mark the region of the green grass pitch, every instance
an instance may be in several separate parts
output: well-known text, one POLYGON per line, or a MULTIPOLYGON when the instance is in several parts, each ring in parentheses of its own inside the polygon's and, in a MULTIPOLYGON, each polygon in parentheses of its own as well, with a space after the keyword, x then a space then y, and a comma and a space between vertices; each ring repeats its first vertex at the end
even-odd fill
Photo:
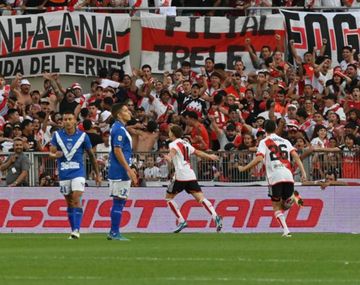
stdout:
POLYGON ((351 285, 360 284, 360 235, 344 234, 296 234, 291 238, 282 238, 280 233, 273 234, 126 234, 131 242, 107 241, 105 234, 83 234, 80 240, 67 240, 67 235, 61 234, 0 234, 0 285, 27 284, 66 284, 87 285, 98 284, 102 285, 115 284, 123 285, 132 284, 172 284, 248 284, 304 284, 308 285, 317 284, 346 284, 351 285))

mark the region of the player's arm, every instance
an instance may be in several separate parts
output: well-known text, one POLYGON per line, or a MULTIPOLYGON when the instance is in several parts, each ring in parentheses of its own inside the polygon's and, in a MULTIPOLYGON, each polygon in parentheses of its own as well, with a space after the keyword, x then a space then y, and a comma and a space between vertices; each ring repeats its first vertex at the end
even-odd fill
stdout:
POLYGON ((302 181, 306 181, 307 180, 307 176, 302 162, 299 156, 295 150, 293 150, 292 152, 291 150, 291 155, 293 159, 299 168, 301 172, 301 179, 302 181))
POLYGON ((176 155, 176 151, 173 147, 168 154, 164 155, 164 157, 170 164, 172 160, 176 155))
POLYGON ((240 172, 244 172, 250 169, 251 169, 257 165, 261 162, 262 162, 263 158, 261 155, 257 155, 251 162, 244 166, 238 166, 238 168, 240 172))
POLYGON ((114 153, 118 161, 124 168, 128 175, 131 180, 136 186, 137 182, 137 178, 135 170, 131 168, 127 162, 123 153, 121 147, 117 146, 118 147, 114 147, 114 153))
POLYGON ((95 155, 92 149, 91 148, 87 150, 87 153, 89 157, 90 161, 95 172, 96 177, 95 178, 96 183, 99 187, 101 184, 101 176, 98 165, 95 155))
POLYGON ((59 158, 63 156, 63 153, 60 151, 58 151, 56 146, 52 145, 51 144, 50 149, 49 157, 55 159, 59 158))
POLYGON ((195 149, 194 154, 199 157, 202 158, 215 161, 220 159, 219 158, 217 155, 213 154, 209 154, 204 152, 197 149, 195 149))

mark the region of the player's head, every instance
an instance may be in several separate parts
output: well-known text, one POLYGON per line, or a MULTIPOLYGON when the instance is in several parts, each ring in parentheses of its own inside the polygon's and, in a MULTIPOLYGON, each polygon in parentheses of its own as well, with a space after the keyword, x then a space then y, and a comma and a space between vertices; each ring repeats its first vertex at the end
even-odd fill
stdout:
POLYGON ((111 109, 111 113, 114 119, 121 121, 122 123, 126 123, 131 120, 131 113, 126 104, 120 103, 116 104, 114 104, 111 109))
POLYGON ((264 128, 266 132, 266 133, 270 134, 275 132, 276 128, 276 123, 274 121, 270 120, 266 120, 264 123, 264 128))
POLYGON ((181 127, 177 125, 174 125, 170 127, 169 134, 169 138, 172 140, 176 140, 174 139, 181 138, 183 135, 183 131, 181 127))
POLYGON ((75 129, 77 121, 75 116, 73 112, 71 111, 65 111, 63 115, 63 120, 64 128, 66 131, 70 131, 74 129, 75 129))

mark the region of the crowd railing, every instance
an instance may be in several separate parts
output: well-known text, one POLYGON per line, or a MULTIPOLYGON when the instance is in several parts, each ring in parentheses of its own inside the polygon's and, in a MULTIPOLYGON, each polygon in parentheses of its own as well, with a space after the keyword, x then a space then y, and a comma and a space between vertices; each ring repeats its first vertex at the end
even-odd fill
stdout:
MULTIPOLYGON (((193 156, 190 159, 191 167, 195 172, 200 182, 209 186, 218 185, 257 184, 266 185, 265 164, 260 164, 253 169, 245 172, 239 172, 238 166, 247 164, 255 157, 255 153, 247 151, 213 152, 218 155, 219 161, 213 161, 206 160, 193 156)), ((318 150, 303 158, 303 162, 307 175, 308 181, 315 181, 325 179, 327 173, 335 174, 337 178, 343 178, 360 179, 360 151, 344 152, 345 151, 333 152, 322 152, 318 150)), ((174 173, 173 166, 167 162, 163 155, 166 153, 156 152, 150 152, 148 153, 135 153, 132 158, 132 167, 136 168, 139 182, 138 186, 159 186, 168 184, 174 173)), ((27 152, 31 165, 28 178, 29 186, 54 186, 58 185, 58 172, 56 164, 56 160, 49 158, 48 153, 42 152, 27 152)), ((107 186, 108 162, 108 153, 96 153, 98 164, 102 174, 103 180, 103 186, 107 186)), ((87 184, 91 186, 95 185, 94 178, 94 172, 88 159, 85 155, 84 159, 85 163, 87 184)), ((292 169, 296 182, 300 182, 301 179, 299 170, 294 164, 292 169)), ((0 156, 1 161, 4 162, 9 153, 2 153, 0 156)), ((5 185, 6 170, 2 174, 2 185, 5 185)))

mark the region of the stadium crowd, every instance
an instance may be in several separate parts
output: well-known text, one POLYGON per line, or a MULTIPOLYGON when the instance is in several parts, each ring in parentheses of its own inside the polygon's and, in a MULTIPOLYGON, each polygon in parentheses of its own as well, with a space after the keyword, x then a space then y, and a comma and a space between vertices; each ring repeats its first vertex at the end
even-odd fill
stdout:
MULTIPOLYGON (((81 86, 75 82, 70 86, 63 86, 60 74, 44 73, 43 90, 34 90, 30 81, 19 74, 11 81, 0 75, 0 145, 2 152, 12 152, 15 140, 22 138, 24 152, 48 152, 52 133, 63 127, 62 114, 70 109, 78 119, 78 128, 89 135, 93 148, 98 154, 98 161, 106 178, 109 144, 109 131, 113 121, 110 110, 115 102, 126 102, 133 116, 127 127, 132 136, 134 151, 138 153, 134 159, 140 180, 152 181, 167 180, 172 173, 161 152, 168 149, 168 131, 171 124, 178 124, 184 129, 185 137, 195 148, 205 151, 223 151, 220 162, 208 163, 196 159, 199 180, 240 181, 251 181, 260 179, 264 173, 264 167, 239 175, 238 166, 248 163, 253 157, 258 143, 264 136, 263 123, 269 119, 277 122, 277 134, 287 138, 298 149, 311 180, 322 179, 329 172, 343 178, 360 178, 360 79, 359 52, 346 45, 342 50, 343 59, 338 66, 334 66, 330 58, 324 53, 327 42, 323 39, 323 46, 320 51, 307 52, 301 59, 291 42, 290 50, 294 60, 293 65, 284 59, 281 36, 275 35, 278 45, 274 51, 268 46, 263 46, 259 56, 254 50, 250 39, 246 38, 246 47, 254 65, 245 67, 240 58, 235 63, 235 70, 227 70, 224 63, 218 63, 207 57, 199 72, 195 72, 189 62, 183 61, 178 69, 166 72, 161 76, 154 76, 150 65, 144 64, 140 70, 134 69, 131 75, 121 70, 99 70, 98 78, 90 82, 88 86, 81 86)), ((43 186, 55 184, 56 172, 49 175, 45 161, 39 169, 39 184, 43 186)))
POLYGON ((135 15, 135 8, 145 8, 152 7, 152 12, 157 13, 171 15, 181 15, 188 16, 192 15, 199 16, 239 16, 262 15, 278 13, 278 10, 271 10, 270 7, 299 7, 309 9, 315 8, 328 7, 327 11, 337 11, 339 7, 351 7, 353 8, 360 7, 360 0, 272 0, 262 0, 258 1, 250 0, 0 0, 0 8, 4 9, 3 15, 33 14, 47 12, 62 10, 67 10, 72 11, 76 9, 87 8, 87 11, 91 11, 103 13, 130 13, 130 15, 135 15), (223 10, 219 9, 215 10, 208 9, 200 10, 197 8, 210 8, 213 7, 219 8, 223 7, 232 9, 223 10), (249 9, 257 7, 270 8, 261 10, 249 9), (181 10, 182 7, 190 8, 194 7, 194 10, 181 10), (130 10, 117 10, 117 8, 124 8, 128 7, 130 10), (22 8, 17 11, 13 8, 22 8), (92 7, 97 8, 92 10, 92 7))

